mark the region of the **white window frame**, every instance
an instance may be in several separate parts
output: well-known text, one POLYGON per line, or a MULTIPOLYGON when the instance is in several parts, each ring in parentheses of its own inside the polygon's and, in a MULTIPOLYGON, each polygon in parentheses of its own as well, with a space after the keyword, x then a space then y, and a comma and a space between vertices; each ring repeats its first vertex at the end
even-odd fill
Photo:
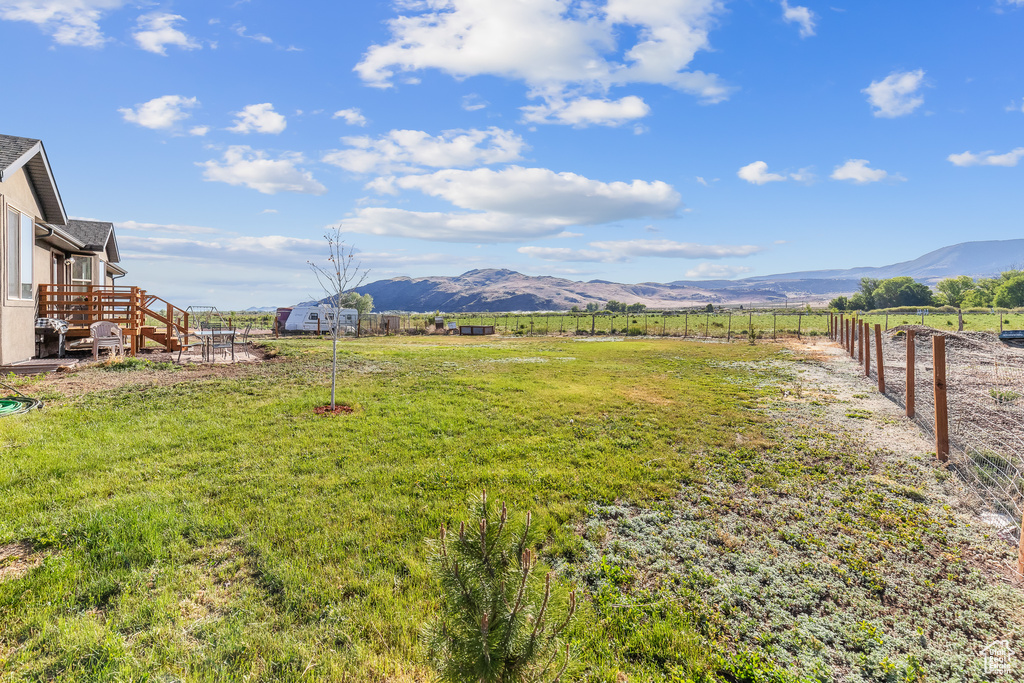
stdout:
POLYGON ((91 285, 95 283, 95 265, 93 257, 85 255, 76 255, 71 270, 71 285, 82 286, 91 285), (79 264, 87 262, 89 265, 89 275, 88 279, 78 278, 75 277, 75 271, 79 264))
POLYGON ((8 205, 6 213, 7 254, 5 263, 8 270, 5 286, 7 298, 11 300, 33 300, 34 219, 29 215, 8 205))

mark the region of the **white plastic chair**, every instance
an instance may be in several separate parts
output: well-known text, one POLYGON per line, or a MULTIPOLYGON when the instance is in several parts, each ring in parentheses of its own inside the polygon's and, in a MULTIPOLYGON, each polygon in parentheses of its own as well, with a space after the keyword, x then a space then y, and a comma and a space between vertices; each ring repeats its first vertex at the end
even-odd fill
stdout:
POLYGON ((90 333, 93 340, 93 352, 94 360, 99 360, 99 348, 106 348, 110 349, 110 354, 114 354, 116 348, 118 355, 124 355, 123 332, 117 324, 109 321, 99 321, 90 325, 90 333))

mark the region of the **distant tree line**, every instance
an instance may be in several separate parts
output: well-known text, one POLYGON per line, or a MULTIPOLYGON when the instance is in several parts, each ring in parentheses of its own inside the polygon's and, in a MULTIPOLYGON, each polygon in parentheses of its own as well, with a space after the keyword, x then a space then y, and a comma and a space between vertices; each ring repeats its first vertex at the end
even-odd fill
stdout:
POLYGON ((860 291, 849 297, 841 296, 829 301, 829 307, 841 311, 871 310, 899 307, 945 305, 956 307, 979 308, 995 307, 1004 308, 1015 308, 1024 306, 1024 270, 1011 270, 1003 272, 998 278, 981 278, 977 280, 965 275, 943 279, 936 284, 937 293, 908 277, 896 277, 887 279, 861 278, 860 291))
MULTIPOLYGON (((646 311, 647 305, 640 303, 627 304, 614 300, 608 300, 605 305, 604 310, 617 313, 642 313, 646 311)), ((573 306, 569 311, 573 313, 577 313, 585 311, 589 313, 593 313, 601 310, 599 304, 595 303, 587 303, 585 309, 581 309, 577 306, 573 306)))

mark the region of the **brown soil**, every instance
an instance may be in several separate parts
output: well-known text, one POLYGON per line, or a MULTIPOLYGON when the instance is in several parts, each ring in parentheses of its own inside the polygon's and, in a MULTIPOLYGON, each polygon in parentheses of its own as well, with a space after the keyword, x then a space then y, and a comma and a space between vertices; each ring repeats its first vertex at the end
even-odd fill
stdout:
POLYGON ((41 565, 46 553, 33 552, 33 545, 27 541, 17 541, 0 546, 0 582, 21 578, 32 569, 41 565))
MULTIPOLYGON (((35 395, 49 391, 55 392, 66 398, 77 397, 92 392, 114 390, 128 385, 171 386, 187 382, 236 377, 244 375, 260 364, 281 362, 265 349, 254 345, 247 359, 245 354, 236 354, 236 361, 225 360, 219 355, 215 363, 202 363, 198 353, 182 355, 181 370, 174 372, 140 369, 127 372, 104 371, 100 366, 106 364, 106 359, 98 363, 80 364, 72 368, 43 376, 33 382, 31 390, 22 390, 35 395)), ((176 363, 178 354, 160 351, 143 351, 137 358, 156 363, 176 363)))
POLYGON ((353 408, 347 405, 339 404, 332 409, 329 405, 319 406, 314 409, 314 413, 318 415, 337 415, 350 414, 354 412, 353 408))

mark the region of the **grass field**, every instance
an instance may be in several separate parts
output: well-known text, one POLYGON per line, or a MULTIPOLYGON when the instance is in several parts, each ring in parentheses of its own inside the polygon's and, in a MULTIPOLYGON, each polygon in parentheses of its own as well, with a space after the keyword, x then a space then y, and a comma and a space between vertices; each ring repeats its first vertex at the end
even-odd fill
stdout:
MULTIPOLYGON (((588 335, 592 331, 597 335, 663 336, 745 341, 751 328, 761 340, 791 338, 798 335, 819 336, 827 334, 828 314, 819 310, 800 312, 796 309, 772 311, 736 309, 731 312, 701 313, 682 313, 613 314, 602 312, 597 314, 545 313, 459 313, 443 314, 446 320, 462 325, 492 325, 499 334, 527 336, 588 335)), ((964 330, 995 332, 1000 331, 1000 316, 1006 329, 1024 329, 1024 312, 1016 310, 999 314, 990 313, 965 313, 964 330)), ((273 313, 224 312, 224 317, 240 328, 250 324, 259 329, 272 329, 273 313)), ((906 324, 922 324, 922 317, 911 313, 876 314, 860 315, 871 324, 893 327, 906 324)), ((923 317, 923 324, 942 330, 958 330, 958 316, 954 313, 933 311, 923 317)), ((432 329, 434 315, 411 315, 412 324, 421 329, 424 325, 432 329)))
MULTIPOLYGON (((572 636, 576 655, 569 678, 608 681, 637 680, 788 681, 815 670, 777 657, 751 626, 730 620, 744 611, 718 600, 702 573, 730 571, 721 557, 652 583, 644 554, 668 552, 633 543, 613 519, 648 513, 651 532, 680 534, 690 519, 734 513, 736 491, 712 485, 730 481, 748 491, 795 491, 843 479, 838 497, 803 498, 800 515, 820 515, 828 524, 797 526, 809 539, 852 533, 856 541, 843 551, 856 601, 837 583, 835 601, 870 620, 889 549, 909 574, 964 545, 947 521, 909 493, 890 506, 881 503, 862 454, 826 434, 782 435, 759 406, 790 379, 772 364, 784 356, 778 347, 688 343, 671 340, 589 342, 570 339, 391 338, 343 342, 339 401, 355 408, 352 414, 326 418, 312 412, 327 400, 329 343, 311 338, 269 342, 276 359, 210 374, 199 368, 81 371, 97 390, 65 396, 60 378, 26 381, 21 390, 48 400, 46 410, 0 423, 0 545, 21 544, 32 551, 28 567, 0 581, 0 680, 428 680, 419 634, 439 599, 426 565, 426 539, 464 518, 467 501, 483 488, 516 511, 532 510, 542 529, 541 556, 588 595, 572 636), (895 518, 912 520, 912 533, 892 527, 895 518)), ((963 615, 990 614, 978 632, 984 636, 1005 631, 1006 617, 983 581, 953 561, 940 561, 946 575, 927 573, 936 595, 956 594, 963 615)), ((901 677, 920 663, 894 645, 857 680, 933 680, 901 677)), ((805 539, 776 557, 811 562, 818 546, 805 539)))

